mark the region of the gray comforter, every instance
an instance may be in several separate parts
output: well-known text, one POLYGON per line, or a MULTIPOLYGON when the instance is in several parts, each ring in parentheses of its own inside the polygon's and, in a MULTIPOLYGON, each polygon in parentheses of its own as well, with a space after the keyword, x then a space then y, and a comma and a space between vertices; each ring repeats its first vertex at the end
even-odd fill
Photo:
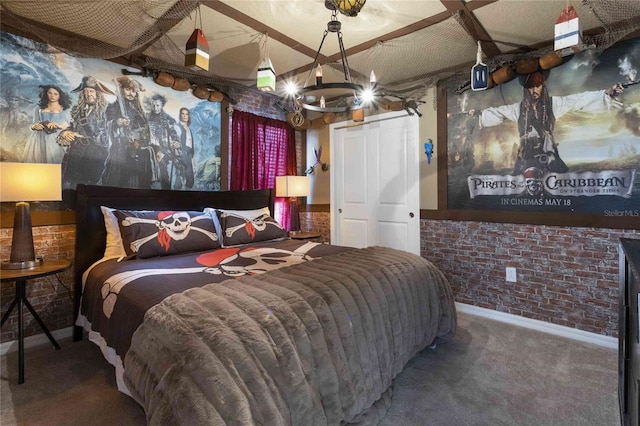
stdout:
POLYGON ((144 406, 149 424, 222 425, 336 425, 350 423, 375 424, 385 414, 389 404, 393 380, 411 358, 438 338, 447 339, 455 333, 456 321, 453 297, 446 279, 430 262, 418 256, 387 248, 372 247, 353 250, 254 276, 248 276, 188 290, 171 296, 149 310, 133 338, 125 360, 125 381, 134 398, 144 406))

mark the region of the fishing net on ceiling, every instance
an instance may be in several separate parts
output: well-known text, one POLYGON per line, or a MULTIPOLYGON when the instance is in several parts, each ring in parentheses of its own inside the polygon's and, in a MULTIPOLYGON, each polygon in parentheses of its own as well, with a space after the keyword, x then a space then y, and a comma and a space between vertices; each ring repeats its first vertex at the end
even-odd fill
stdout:
POLYGON ((175 2, 164 0, 120 0, 98 1, 76 0, 3 0, 0 4, 2 26, 12 32, 45 43, 73 56, 103 59, 113 59, 120 58, 120 62, 130 62, 131 66, 166 72, 185 78, 196 83, 228 85, 232 82, 221 79, 210 73, 192 71, 184 67, 184 46, 179 47, 165 34, 185 19, 195 19, 195 11, 201 0, 183 0, 175 2), (91 34, 91 37, 78 37, 77 34, 91 34), (87 8, 91 8, 91 13, 87 14, 87 8))
MULTIPOLYGON (((446 79, 450 88, 463 90, 470 87, 469 72, 476 59, 478 41, 486 41, 476 39, 470 35, 474 33, 472 24, 459 12, 453 14, 448 19, 406 35, 378 43, 366 50, 348 57, 352 77, 360 84, 365 84, 369 78, 368 70, 374 69, 379 81, 384 81, 385 74, 392 73, 397 77, 393 82, 385 81, 383 91, 389 94, 407 98, 422 99, 427 91, 446 79), (407 71, 415 69, 425 70, 420 74, 403 74, 402 67, 409 62, 413 63, 411 67, 406 67, 407 71), (469 58, 469 62, 461 66, 456 60, 461 56, 469 58), (447 49, 433 49, 433 46, 447 46, 447 49)), ((586 48, 600 52, 633 33, 640 30, 640 0, 581 0, 581 13, 591 13, 603 30, 595 35, 583 35, 583 44, 586 48)), ((506 65, 513 65, 519 60, 539 58, 553 51, 553 42, 547 46, 537 49, 519 49, 514 53, 499 54, 484 60, 490 70, 494 71, 506 65)), ((328 65, 342 72, 342 63, 338 60, 328 65)))
MULTIPOLYGON (((619 41, 640 30, 640 1, 634 0, 581 0, 581 4, 597 21, 603 30, 593 35, 583 34, 583 47, 597 52, 601 52, 619 41)), ((493 56, 485 61, 490 70, 495 70, 506 65, 511 65, 520 60, 538 58, 553 52, 553 43, 541 48, 525 52, 510 53, 493 56)), ((467 67, 461 72, 451 73, 448 83, 450 88, 468 87, 469 83, 468 71, 471 67, 467 67)), ((465 29, 468 25, 460 15, 453 16, 465 29)), ((567 5, 571 4, 567 0, 567 5)))
MULTIPOLYGON (((134 66, 154 71, 163 71, 199 84, 207 84, 219 87, 249 87, 254 81, 229 78, 202 71, 191 71, 184 67, 184 48, 176 44, 165 34, 185 19, 194 19, 200 0, 183 0, 175 2, 164 0, 120 0, 100 1, 74 0, 3 0, 0 4, 2 24, 7 30, 48 44, 70 54, 94 58, 111 59, 117 58, 134 66), (87 19, 86 8, 91 8, 93 18, 87 19), (91 39, 79 37, 73 34, 91 34, 91 39)), ((476 56, 477 42, 470 34, 469 24, 460 13, 454 13, 448 19, 406 35, 377 43, 368 49, 347 57, 354 81, 363 84, 368 81, 370 69, 374 69, 386 92, 404 97, 419 99, 440 81, 446 80, 451 84, 463 84, 469 77, 470 65, 476 56), (416 62, 423 72, 416 74, 402 68, 402 63, 416 62), (448 52, 463 53, 470 61, 462 67, 448 52), (434 51, 432 46, 447 45, 447 49, 434 51), (384 78, 392 73, 396 76, 392 81, 384 78)), ((582 0, 581 5, 596 17, 604 31, 593 36, 585 35, 584 42, 590 49, 603 50, 640 29, 640 0, 582 0)), ((536 50, 498 55, 485 61, 491 70, 522 59, 540 57, 552 51, 553 45, 536 50)), ((327 65, 342 72, 342 63, 338 60, 327 65)))

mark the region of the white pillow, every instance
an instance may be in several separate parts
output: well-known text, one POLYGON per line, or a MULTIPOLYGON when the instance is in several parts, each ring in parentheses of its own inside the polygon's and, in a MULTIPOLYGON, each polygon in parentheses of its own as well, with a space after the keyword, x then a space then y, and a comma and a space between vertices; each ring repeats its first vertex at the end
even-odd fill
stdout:
POLYGON ((239 210, 219 209, 208 207, 204 209, 204 212, 208 214, 212 217, 217 235, 219 236, 219 240, 222 247, 226 247, 223 242, 224 240, 222 232, 222 228, 216 211, 227 213, 242 217, 248 220, 252 220, 265 214, 270 216, 270 210, 268 206, 259 209, 243 210, 239 210))
POLYGON ((117 218, 116 217, 113 212, 115 209, 103 206, 100 207, 103 214, 107 234, 106 239, 106 246, 104 254, 104 258, 121 258, 126 257, 126 253, 124 249, 117 218))

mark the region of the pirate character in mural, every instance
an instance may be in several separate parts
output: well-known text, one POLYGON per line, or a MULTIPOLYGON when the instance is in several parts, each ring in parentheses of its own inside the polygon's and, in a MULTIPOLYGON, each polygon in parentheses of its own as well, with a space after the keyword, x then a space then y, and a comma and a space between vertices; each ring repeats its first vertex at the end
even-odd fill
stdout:
POLYGON ((470 110, 469 115, 478 116, 480 127, 492 127, 509 120, 517 123, 520 137, 514 170, 513 174, 521 174, 530 167, 538 167, 543 173, 550 172, 556 172, 563 173, 568 171, 568 167, 560 157, 558 150, 558 144, 554 139, 553 132, 556 120, 567 113, 577 111, 588 113, 602 113, 621 108, 621 104, 614 99, 624 91, 622 84, 617 84, 606 90, 586 92, 565 96, 549 96, 545 82, 545 74, 538 71, 521 77, 521 82, 523 86, 523 100, 519 103, 488 108, 481 110, 470 110))
POLYGON ((190 109, 183 107, 179 109, 179 125, 177 126, 179 135, 180 145, 179 150, 182 164, 180 188, 178 189, 191 189, 194 184, 194 172, 193 168, 194 146, 194 139, 192 131, 190 127, 191 121, 190 109))
POLYGON ((32 132, 25 146, 23 156, 23 161, 30 163, 54 163, 58 164, 62 163, 65 152, 64 148, 57 144, 56 140, 60 130, 66 128, 69 123, 71 101, 68 95, 57 86, 51 85, 40 85, 40 97, 38 105, 34 109, 33 121, 30 127, 32 132))
POLYGON ((3 147, 7 150, 17 154, 13 161, 19 161, 24 149, 24 141, 28 139, 31 134, 30 125, 32 121, 32 117, 25 111, 26 106, 34 103, 33 101, 15 93, 15 87, 11 86, 3 85, 2 92, 0 96, 0 135, 3 147))
POLYGON ((180 146, 175 128, 176 120, 164 111, 164 107, 167 102, 166 97, 160 94, 154 94, 151 99, 151 112, 147 113, 147 120, 150 128, 151 144, 154 148, 158 167, 158 172, 161 189, 171 189, 172 184, 181 167, 179 155, 179 148, 180 146))
POLYGON ((139 82, 128 77, 119 77, 114 80, 117 87, 117 100, 113 103, 109 104, 106 111, 108 135, 110 145, 109 152, 100 184, 107 185, 125 187, 151 188, 151 183, 158 180, 156 158, 154 149, 150 144, 150 132, 140 99, 140 92, 145 90, 139 82))
POLYGON ((101 177, 108 152, 109 141, 106 131, 106 110, 108 104, 104 94, 114 94, 111 90, 92 76, 85 76, 78 87, 71 91, 79 94, 76 103, 71 110, 71 122, 69 127, 60 132, 57 138, 57 143, 61 146, 68 147, 63 162, 63 180, 65 187, 72 187, 79 183, 86 184, 97 184, 101 177))

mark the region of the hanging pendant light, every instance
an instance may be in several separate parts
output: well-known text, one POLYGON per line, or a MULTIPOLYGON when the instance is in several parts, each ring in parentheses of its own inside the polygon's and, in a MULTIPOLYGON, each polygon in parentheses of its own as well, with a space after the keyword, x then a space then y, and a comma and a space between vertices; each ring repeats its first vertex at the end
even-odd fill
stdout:
POLYGON ((257 88, 262 91, 269 92, 274 92, 276 88, 276 74, 272 63, 269 57, 268 44, 268 35, 269 34, 265 33, 265 56, 261 63, 259 64, 257 74, 257 88))
POLYGON ((209 45, 202 31, 202 18, 200 8, 200 4, 198 4, 196 11, 196 20, 199 14, 200 22, 200 28, 196 28, 186 43, 185 54, 185 66, 194 71, 202 70, 207 72, 209 69, 209 45))
POLYGON ((295 87, 288 89, 289 94, 293 99, 294 110, 301 114, 301 109, 325 113, 336 113, 352 111, 368 107, 373 97, 372 91, 376 89, 375 76, 372 72, 373 79, 368 88, 353 82, 342 38, 341 23, 338 19, 338 12, 354 17, 366 2, 354 0, 341 1, 335 0, 325 0, 325 7, 331 11, 331 18, 324 33, 310 70, 304 85, 301 89, 295 87), (323 69, 318 59, 325 40, 329 32, 337 35, 341 62, 344 78, 343 82, 328 82, 323 79, 323 69), (309 85, 313 80, 315 73, 315 85, 309 85))

